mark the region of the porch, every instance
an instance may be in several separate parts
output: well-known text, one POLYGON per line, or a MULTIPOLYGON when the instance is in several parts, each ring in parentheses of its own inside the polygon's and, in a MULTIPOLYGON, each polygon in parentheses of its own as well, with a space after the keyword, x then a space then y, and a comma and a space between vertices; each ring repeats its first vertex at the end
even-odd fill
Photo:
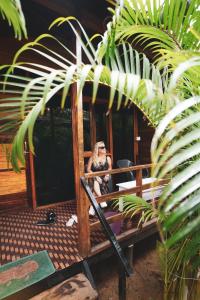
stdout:
MULTIPOLYGON (((29 208, 10 210, 2 212, 0 218, 0 224, 1 230, 0 235, 1 247, 0 264, 2 265, 20 258, 24 256, 32 254, 42 250, 47 250, 56 270, 62 270, 73 264, 82 260, 86 257, 91 257, 100 253, 109 248, 111 245, 103 231, 97 216, 89 218, 88 211, 89 202, 86 193, 82 191, 87 204, 84 209, 86 216, 84 220, 78 219, 79 223, 70 227, 66 227, 66 223, 70 218, 72 214, 77 214, 77 205, 76 201, 70 201, 52 206, 43 208, 34 209, 29 208), (53 210, 56 215, 56 223, 46 226, 39 226, 35 224, 40 220, 44 220, 48 212, 53 210), (77 233, 81 231, 82 235, 77 233)), ((130 240, 135 243, 155 233, 156 231, 156 220, 154 219, 137 228, 137 216, 132 220, 131 225, 127 226, 127 220, 124 219, 123 213, 116 211, 115 215, 108 217, 106 222, 110 223, 121 222, 121 229, 117 236, 117 240, 121 243, 130 240)), ((141 169, 150 165, 143 166, 137 166, 117 170, 105 171, 113 174, 122 172, 128 169, 134 169, 138 175, 136 177, 137 183, 135 187, 126 191, 117 191, 97 199, 99 203, 106 200, 109 201, 114 198, 130 193, 135 193, 142 196, 142 191, 150 187, 150 184, 141 185, 141 169)), ((93 174, 85 174, 85 177, 91 177, 93 174)), ((154 186, 160 183, 154 183, 154 186)))
MULTIPOLYGON (((106 218, 106 210, 103 212, 98 204, 103 201, 110 202, 113 198, 117 198, 124 195, 132 193, 142 196, 143 191, 151 187, 151 183, 143 184, 142 175, 142 169, 152 166, 150 165, 141 165, 127 168, 115 169, 108 171, 96 172, 97 175, 103 175, 100 173, 109 173, 113 176, 116 174, 127 172, 134 170, 136 174, 136 187, 123 191, 117 191, 92 200, 83 183, 85 179, 95 176, 95 173, 84 174, 81 178, 81 201, 69 201, 61 204, 57 204, 35 209, 28 208, 3 211, 0 216, 0 225, 1 229, 0 236, 0 266, 5 264, 41 251, 46 250, 56 270, 56 272, 50 280, 50 286, 55 284, 54 280, 59 283, 67 278, 75 272, 79 272, 82 265, 89 263, 90 266, 114 254, 118 256, 120 267, 120 259, 126 267, 126 258, 122 249, 133 249, 133 245, 140 241, 152 236, 157 232, 156 218, 138 227, 138 216, 132 219, 125 217, 118 209, 111 206, 111 211, 115 210, 114 214, 106 218), (46 226, 36 225, 39 220, 45 220, 48 212, 54 211, 56 218, 56 222, 46 226), (99 217, 102 213, 109 224, 113 225, 120 222, 120 231, 114 236, 113 231, 105 227, 109 225, 99 217), (97 203, 96 217, 89 217, 88 209, 90 204, 94 205, 93 200, 97 203), (74 213, 78 216, 78 224, 74 224, 70 227, 66 226, 67 222, 74 213), (82 212, 80 216, 80 208, 82 212)), ((48 280, 40 281, 33 289, 26 288, 23 299, 28 299, 27 295, 32 296, 41 291, 45 290, 49 287, 48 280)), ((125 299, 125 295, 126 279, 124 270, 119 272, 119 291, 120 299, 125 299)), ((154 187, 165 183, 162 181, 154 182, 154 187)), ((129 253, 131 262, 133 257, 129 253)), ((130 264, 127 264, 128 269, 130 264)))

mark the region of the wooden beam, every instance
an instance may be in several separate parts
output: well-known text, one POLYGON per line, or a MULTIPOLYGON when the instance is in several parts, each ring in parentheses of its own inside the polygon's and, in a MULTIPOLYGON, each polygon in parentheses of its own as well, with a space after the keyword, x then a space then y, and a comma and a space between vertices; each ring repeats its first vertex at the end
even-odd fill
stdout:
MULTIPOLYGON (((124 217, 122 213, 117 213, 117 214, 106 218, 106 219, 109 224, 115 222, 119 221, 124 219, 124 217)), ((101 228, 102 225, 101 225, 100 221, 96 221, 96 222, 90 224, 91 231, 101 228)))
POLYGON ((84 151, 84 158, 87 158, 91 156, 92 155, 92 151, 84 151))
POLYGON ((140 186, 137 186, 132 188, 119 191, 117 191, 107 194, 105 194, 96 198, 97 202, 100 203, 106 201, 106 202, 116 200, 120 197, 123 196, 128 195, 139 192, 140 190, 140 186))
POLYGON ((150 168, 154 165, 152 164, 143 164, 145 165, 140 165, 129 167, 122 168, 118 168, 110 170, 100 171, 91 173, 87 173, 85 174, 85 178, 92 178, 96 176, 101 176, 109 174, 111 175, 112 174, 124 173, 127 172, 134 171, 142 169, 150 168))
POLYGON ((90 136, 91 144, 91 148, 92 150, 96 142, 96 124, 95 111, 94 106, 90 101, 89 105, 89 109, 90 123, 90 136))
MULTIPOLYGON (((116 237, 119 242, 122 242, 131 238, 132 242, 134 242, 134 243, 144 239, 149 236, 157 232, 157 219, 155 218, 145 223, 142 228, 133 228, 122 233, 116 237)), ((93 247, 92 247, 90 256, 96 255, 97 254, 101 252, 110 247, 110 243, 109 241, 105 241, 93 247)))
MULTIPOLYGON (((82 9, 81 12, 80 19, 82 23, 83 24, 89 29, 93 31, 94 32, 100 33, 104 33, 103 20, 102 18, 98 17, 98 12, 95 15, 91 13, 86 9, 82 9), (88 17, 85 17, 86 16, 88 17)), ((98 9, 96 10, 98 11, 98 9)))
POLYGON ((75 7, 70 4, 70 1, 56 0, 58 1, 46 0, 32 0, 36 3, 37 3, 45 8, 50 10, 55 13, 59 14, 59 16, 66 16, 66 17, 70 14, 74 15, 75 13, 75 7))
POLYGON ((34 157, 32 153, 32 151, 31 153, 29 149, 29 163, 30 173, 31 187, 32 203, 32 208, 35 209, 36 209, 37 205, 36 187, 35 176, 34 160, 34 157))
POLYGON ((114 199, 118 199, 120 196, 129 195, 135 193, 141 194, 140 198, 141 196, 142 198, 142 191, 150 188, 154 188, 161 185, 167 184, 170 181, 166 179, 163 180, 159 180, 155 182, 141 185, 136 184, 136 186, 132 188, 127 189, 119 191, 117 191, 107 194, 101 195, 103 196, 96 197, 97 202, 100 203, 106 201, 110 201, 114 199))
MULTIPOLYGON (((102 104, 103 106, 103 104, 107 105, 108 104, 108 100, 104 98, 102 98, 96 97, 95 104, 93 105, 98 104, 102 104)), ((90 103, 91 101, 91 96, 88 96, 84 95, 83 102, 86 103, 90 103)))
POLYGON ((111 110, 106 119, 107 138, 107 141, 109 152, 110 153, 112 162, 113 162, 113 134, 112 119, 112 113, 111 110))
POLYGON ((136 186, 139 186, 140 188, 140 190, 135 194, 139 197, 142 197, 142 169, 138 169, 140 170, 136 170, 136 186))
POLYGON ((138 136, 138 110, 136 106, 134 104, 133 111, 133 139, 134 141, 133 146, 133 150, 134 164, 137 164, 138 162, 139 156, 138 158, 139 152, 138 140, 136 139, 138 136))
MULTIPOLYGON (((77 206, 78 226, 78 239, 79 251, 80 255, 84 257, 88 256, 90 249, 90 239, 89 216, 88 212, 89 208, 89 202, 80 181, 80 177, 84 175, 84 147, 83 124, 83 109, 82 92, 78 97, 77 93, 80 83, 78 82, 77 84, 73 84, 71 89, 72 103, 72 122, 73 144, 74 170, 75 180, 75 190, 77 206)), ((76 40, 76 48, 77 64, 81 64, 81 46, 77 38, 76 40)))
POLYGON ((95 15, 91 13, 86 9, 81 9, 77 6, 77 2, 73 1, 59 0, 55 1, 49 0, 33 0, 33 1, 57 14, 57 17, 64 16, 62 17, 67 17, 71 15, 77 17, 84 27, 93 31, 94 32, 103 33, 104 30, 103 25, 103 20, 98 17, 98 15, 95 15))

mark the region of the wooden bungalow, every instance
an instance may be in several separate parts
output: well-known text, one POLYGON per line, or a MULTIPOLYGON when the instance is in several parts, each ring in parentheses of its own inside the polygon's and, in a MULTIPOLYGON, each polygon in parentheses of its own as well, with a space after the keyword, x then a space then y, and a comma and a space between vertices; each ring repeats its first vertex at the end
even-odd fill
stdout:
MULTIPOLYGON (((131 190, 141 196, 143 190, 151 185, 142 186, 142 169, 150 166, 150 145, 154 130, 149 126, 147 121, 137 107, 132 104, 118 112, 114 104, 111 111, 107 115, 107 107, 108 91, 104 86, 100 90, 95 105, 92 105, 91 100, 90 85, 85 88, 80 100, 76 106, 77 86, 72 85, 65 109, 61 110, 59 104, 59 95, 47 106, 45 114, 38 119, 35 129, 34 138, 36 155, 34 156, 28 151, 28 145, 23 145, 26 157, 26 167, 22 169, 20 174, 15 174, 6 160, 6 151, 0 153, 0 201, 2 233, 2 247, 1 263, 5 263, 26 254, 30 254, 40 249, 47 249, 57 268, 62 269, 73 262, 89 256, 94 255, 109 247, 109 242, 102 237, 98 230, 100 224, 98 219, 91 220, 88 214, 89 200, 79 178, 92 176, 85 174, 85 166, 91 154, 91 150, 96 141, 104 140, 113 163, 113 170, 109 172, 115 178, 116 174, 126 171, 135 170, 136 174, 136 188, 131 190), (36 221, 44 216, 46 212, 53 209, 58 217, 58 223, 47 231, 34 225, 36 221), (78 227, 72 230, 65 226, 65 222, 74 212, 78 217, 78 227), (134 163, 133 167, 122 170, 118 169, 116 164, 118 159, 128 159, 134 163), (68 263, 62 249, 68 250, 68 263), (47 240, 51 240, 50 247, 47 240)), ((21 1, 27 22, 28 35, 30 40, 42 33, 47 31, 48 26, 53 19, 60 16, 75 15, 90 33, 98 32, 103 33, 109 15, 106 9, 106 1, 91 1, 87 0, 81 1, 76 0, 72 1, 28 0, 21 1)), ((10 63, 15 51, 24 43, 14 40, 12 32, 4 21, 0 34, 0 64, 10 63)), ((156 231, 153 221, 140 228, 132 227, 124 231, 119 235, 118 239, 125 241, 131 238, 140 239, 156 231)), ((11 147, 12 132, 9 136, 1 134, 0 143, 6 148, 11 147)), ((71 40, 73 45, 77 43, 68 30, 58 32, 60 38, 71 40)), ((123 219, 123 215, 119 213, 109 218, 110 223, 123 219)), ((115 187, 112 195, 106 195, 106 202, 113 197, 120 196, 115 187)), ((104 197, 98 202, 105 201, 104 197)), ((115 184, 118 179, 114 179, 115 184)))

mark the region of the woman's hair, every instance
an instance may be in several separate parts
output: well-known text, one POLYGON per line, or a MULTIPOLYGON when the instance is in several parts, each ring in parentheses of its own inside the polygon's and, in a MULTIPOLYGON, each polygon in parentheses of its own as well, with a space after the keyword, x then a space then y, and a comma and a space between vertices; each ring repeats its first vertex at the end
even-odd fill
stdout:
POLYGON ((100 141, 98 142, 97 142, 94 146, 92 154, 92 162, 95 164, 93 165, 97 165, 99 161, 98 160, 98 155, 99 147, 103 146, 105 145, 104 141, 100 141))

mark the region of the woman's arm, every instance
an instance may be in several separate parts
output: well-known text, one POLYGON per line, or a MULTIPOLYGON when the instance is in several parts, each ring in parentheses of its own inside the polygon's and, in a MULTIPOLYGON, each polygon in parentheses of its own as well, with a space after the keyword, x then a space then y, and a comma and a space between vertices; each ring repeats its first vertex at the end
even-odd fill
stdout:
POLYGON ((108 166, 108 170, 111 170, 112 168, 112 162, 110 157, 108 156, 107 155, 108 166))
MULTIPOLYGON (((112 168, 112 164, 111 159, 108 155, 107 157, 108 166, 108 170, 111 170, 112 168)), ((110 175, 108 174, 104 176, 104 181, 107 181, 105 182, 109 181, 110 175)))

